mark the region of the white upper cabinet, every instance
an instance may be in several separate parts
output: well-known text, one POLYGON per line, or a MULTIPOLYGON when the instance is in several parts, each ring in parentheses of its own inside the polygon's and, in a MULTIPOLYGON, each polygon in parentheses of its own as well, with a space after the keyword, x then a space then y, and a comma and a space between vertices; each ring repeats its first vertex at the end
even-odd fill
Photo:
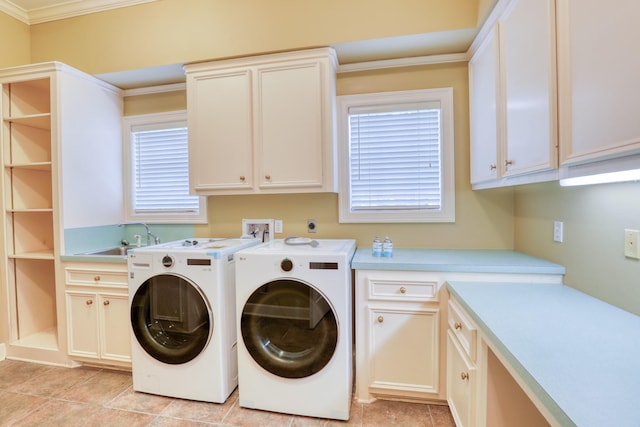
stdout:
POLYGON ((469 64, 469 72, 471 148, 471 182, 474 184, 497 179, 498 175, 498 114, 497 107, 499 78, 498 45, 498 36, 497 25, 491 30, 472 58, 469 64))
POLYGON ((558 154, 557 139, 557 115, 555 5, 555 0, 515 0, 499 3, 474 45, 473 56, 469 64, 470 96, 471 179, 474 189, 557 179, 558 154))
POLYGON ((555 0, 514 0, 499 22, 500 40, 500 61, 505 110, 505 137, 504 176, 509 176, 557 168, 557 112, 556 67, 555 0))
POLYGON ((224 194, 330 192, 337 191, 336 167, 335 98, 335 71, 337 62, 334 50, 327 48, 301 51, 186 65, 191 187, 198 194, 224 194))
POLYGON ((624 164, 616 166, 615 160, 607 164, 600 163, 595 169, 585 169, 590 173, 612 171, 611 166, 615 169, 640 168, 640 160, 632 160, 640 151, 640 58, 637 53, 640 36, 640 3, 636 0, 620 0, 606 6, 595 0, 558 0, 558 41, 559 99, 561 163, 568 175, 581 175, 586 173, 580 164, 626 156, 624 164))

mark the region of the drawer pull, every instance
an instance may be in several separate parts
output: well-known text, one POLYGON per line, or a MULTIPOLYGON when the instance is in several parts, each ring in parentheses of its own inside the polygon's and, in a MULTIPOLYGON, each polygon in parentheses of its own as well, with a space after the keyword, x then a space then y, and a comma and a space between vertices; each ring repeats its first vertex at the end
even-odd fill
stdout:
POLYGON ((101 280, 101 277, 98 275, 94 277, 94 281, 96 281, 96 282, 101 280))
POLYGON ((244 176, 240 176, 240 180, 244 182, 246 179, 246 177, 244 176))
POLYGON ((104 300, 103 303, 103 305, 108 306, 110 303, 110 301, 108 300, 104 300))
POLYGON ((461 372, 461 379, 464 380, 468 380, 469 378, 469 374, 466 372, 461 372))
POLYGON ((93 304, 93 300, 90 299, 86 301, 86 305, 91 305, 93 304))
POLYGON ((400 289, 400 293, 403 294, 407 293, 406 292, 406 288, 405 287, 401 287, 400 289))
POLYGON ((377 321, 379 323, 383 323, 384 321, 384 320, 383 316, 378 316, 377 321))
POLYGON ((268 174, 266 175, 265 176, 266 181, 267 180, 271 180, 271 176, 268 174))
POLYGON ((460 322, 455 322, 454 327, 457 330, 462 330, 462 323, 460 322))

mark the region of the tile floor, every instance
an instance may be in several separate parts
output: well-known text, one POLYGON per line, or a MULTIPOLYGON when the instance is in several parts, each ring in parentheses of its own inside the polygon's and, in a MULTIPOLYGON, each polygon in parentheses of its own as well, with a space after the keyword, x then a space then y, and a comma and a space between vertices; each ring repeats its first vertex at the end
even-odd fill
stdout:
POLYGON ((245 426, 278 427, 349 426, 456 427, 447 406, 396 402, 379 400, 371 404, 361 404, 353 402, 349 421, 345 422, 297 416, 239 408, 237 389, 223 405, 177 399, 134 392, 130 373, 104 369, 84 367, 72 369, 10 360, 0 361, 0 426, 65 426, 114 426, 121 427, 144 426, 245 426))

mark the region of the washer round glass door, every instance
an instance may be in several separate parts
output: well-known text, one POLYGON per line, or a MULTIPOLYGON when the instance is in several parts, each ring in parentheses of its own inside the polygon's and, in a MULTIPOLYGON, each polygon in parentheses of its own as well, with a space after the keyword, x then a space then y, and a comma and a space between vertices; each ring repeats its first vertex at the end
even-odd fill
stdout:
POLYGON ((131 322, 133 331, 138 342, 148 354, 155 359, 168 364, 180 364, 188 362, 198 356, 207 345, 213 329, 213 320, 210 307, 200 289, 193 283, 180 276, 167 274, 160 274, 145 281, 137 290, 132 300, 131 309, 131 322))
POLYGON ((313 375, 323 369, 330 361, 335 351, 338 338, 338 324, 332 308, 328 301, 310 285, 296 280, 284 279, 273 281, 263 285, 250 296, 244 306, 241 318, 241 332, 244 344, 252 357, 261 367, 275 375, 286 378, 301 378, 313 375))

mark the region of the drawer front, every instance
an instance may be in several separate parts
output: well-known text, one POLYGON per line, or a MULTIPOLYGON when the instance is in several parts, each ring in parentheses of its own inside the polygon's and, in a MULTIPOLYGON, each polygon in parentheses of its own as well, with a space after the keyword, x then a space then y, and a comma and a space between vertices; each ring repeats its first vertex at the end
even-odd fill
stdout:
POLYGON ((457 338, 461 346, 472 361, 476 362, 476 350, 477 330, 475 326, 463 311, 454 301, 450 300, 448 306, 448 322, 449 328, 457 338))
POLYGON ((105 270, 86 269, 76 268, 66 268, 65 271, 67 285, 73 285, 84 286, 88 285, 124 288, 128 288, 127 271, 105 270))
POLYGON ((435 281, 399 281, 387 280, 369 279, 369 300, 389 300, 412 301, 438 301, 438 283, 435 281))

